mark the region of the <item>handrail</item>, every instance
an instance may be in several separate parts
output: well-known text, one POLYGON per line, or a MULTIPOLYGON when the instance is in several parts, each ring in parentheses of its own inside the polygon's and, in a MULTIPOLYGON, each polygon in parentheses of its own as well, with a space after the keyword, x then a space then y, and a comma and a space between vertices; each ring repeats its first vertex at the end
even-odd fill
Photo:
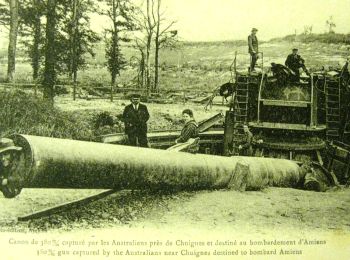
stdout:
POLYGON ((260 110, 261 94, 262 88, 264 77, 265 75, 263 71, 262 70, 262 75, 259 87, 258 98, 257 119, 258 124, 260 121, 260 110))
POLYGON ((310 101, 311 105, 310 114, 310 126, 314 126, 314 103, 313 105, 314 97, 314 88, 313 79, 313 75, 312 72, 310 76, 311 84, 311 94, 310 101))

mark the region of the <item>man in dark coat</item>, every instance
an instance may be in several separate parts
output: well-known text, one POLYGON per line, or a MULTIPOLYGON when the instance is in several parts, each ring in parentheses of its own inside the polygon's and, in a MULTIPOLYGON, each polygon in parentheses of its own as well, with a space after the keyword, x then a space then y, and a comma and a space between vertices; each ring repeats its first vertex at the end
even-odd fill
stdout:
POLYGON ((257 61, 259 57, 258 54, 258 40, 256 34, 258 30, 255 28, 253 28, 251 33, 248 37, 248 51, 251 57, 250 68, 250 72, 253 72, 257 61))
POLYGON ((133 146, 137 146, 137 142, 140 147, 148 147, 147 132, 147 122, 150 116, 146 105, 140 103, 140 94, 132 94, 130 97, 131 103, 125 107, 123 114, 123 121, 125 125, 125 132, 128 136, 129 144, 133 146))
POLYGON ((286 61, 285 60, 285 65, 291 70, 294 75, 293 78, 294 81, 299 81, 300 79, 300 74, 299 70, 301 67, 308 76, 310 74, 305 66, 305 61, 298 53, 298 49, 296 48, 295 47, 292 51, 292 53, 288 55, 286 61))

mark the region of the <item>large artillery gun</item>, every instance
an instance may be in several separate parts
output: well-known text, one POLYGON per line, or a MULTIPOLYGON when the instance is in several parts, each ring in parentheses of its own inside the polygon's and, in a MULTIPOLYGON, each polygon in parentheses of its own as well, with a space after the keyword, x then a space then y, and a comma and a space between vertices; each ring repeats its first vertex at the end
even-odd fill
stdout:
POLYGON ((173 151, 108 144, 26 135, 16 135, 12 137, 15 149, 5 152, 11 154, 9 162, 1 172, 1 184, 0 189, 6 197, 12 198, 18 195, 23 188, 49 188, 100 189, 111 189, 115 190, 130 189, 147 189, 172 191, 228 188, 226 187, 231 186, 247 189, 259 189, 267 186, 298 187, 303 180, 305 173, 301 171, 298 163, 288 160, 265 158, 241 157, 229 157, 179 152, 173 151))

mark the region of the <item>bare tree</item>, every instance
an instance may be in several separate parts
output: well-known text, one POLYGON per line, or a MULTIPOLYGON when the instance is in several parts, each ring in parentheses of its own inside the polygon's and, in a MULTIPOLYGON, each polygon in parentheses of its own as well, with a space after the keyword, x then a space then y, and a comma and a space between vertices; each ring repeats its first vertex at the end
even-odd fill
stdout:
POLYGON ((137 58, 135 57, 138 62, 138 72, 137 79, 138 87, 139 87, 143 88, 146 84, 146 80, 145 71, 146 67, 145 60, 145 44, 141 42, 140 41, 139 39, 135 39, 135 45, 134 47, 138 50, 140 54, 140 58, 137 58))
POLYGON ((158 92, 159 92, 159 52, 162 47, 167 44, 170 45, 172 41, 177 34, 177 31, 173 30, 174 31, 170 31, 171 27, 173 26, 175 22, 173 21, 164 26, 165 19, 164 16, 164 12, 161 13, 161 6, 162 0, 153 0, 151 1, 155 1, 155 8, 152 9, 152 13, 153 21, 155 25, 156 29, 155 30, 155 36, 154 41, 155 45, 154 66, 154 80, 153 91, 158 92))
POLYGON ((333 16, 330 16, 329 20, 326 21, 326 25, 328 29, 328 33, 334 33, 334 29, 336 26, 336 25, 333 21, 333 16))
POLYGON ((170 30, 175 22, 166 23, 165 14, 162 10, 162 0, 147 0, 143 11, 140 15, 141 18, 138 21, 139 28, 143 36, 136 38, 135 48, 139 50, 141 58, 139 59, 140 63, 140 73, 142 80, 138 81, 145 84, 148 95, 151 91, 155 92, 159 91, 159 55, 161 47, 169 46, 175 43, 175 37, 177 34, 177 30, 170 30), (154 49, 154 74, 150 73, 152 72, 151 59, 151 54, 154 49), (154 76, 152 87, 151 85, 153 74, 154 76))
POLYGON ((17 40, 19 21, 19 5, 18 0, 9 0, 10 20, 9 40, 8 49, 8 63, 7 76, 7 80, 8 82, 12 82, 14 77, 15 69, 16 50, 17 40))
POLYGON ((304 26, 304 30, 303 34, 306 35, 312 34, 313 26, 311 25, 306 25, 304 26))
POLYGON ((139 34, 135 38, 135 43, 134 47, 139 51, 141 57, 139 59, 140 64, 139 65, 139 78, 138 83, 142 85, 140 86, 147 89, 147 96, 151 90, 151 63, 150 59, 152 43, 154 32, 156 25, 152 17, 152 11, 154 7, 154 0, 146 0, 146 7, 142 6, 142 7, 138 9, 138 14, 136 22, 137 22, 137 27, 139 34))
POLYGON ((154 29, 156 25, 152 20, 152 11, 154 7, 154 1, 152 0, 147 0, 147 4, 146 6, 147 10, 146 15, 146 24, 145 28, 147 33, 146 36, 146 53, 145 57, 146 71, 146 84, 147 92, 149 95, 151 84, 151 67, 150 62, 151 44, 154 31, 154 29))

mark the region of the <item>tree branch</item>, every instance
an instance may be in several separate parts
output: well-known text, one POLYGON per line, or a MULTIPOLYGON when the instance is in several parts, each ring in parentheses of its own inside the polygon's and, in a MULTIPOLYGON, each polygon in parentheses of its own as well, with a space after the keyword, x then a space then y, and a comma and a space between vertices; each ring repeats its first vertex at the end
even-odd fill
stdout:
POLYGON ((172 25, 176 23, 175 21, 172 21, 167 27, 160 32, 159 36, 161 36, 163 33, 168 32, 166 31, 170 29, 172 25))

